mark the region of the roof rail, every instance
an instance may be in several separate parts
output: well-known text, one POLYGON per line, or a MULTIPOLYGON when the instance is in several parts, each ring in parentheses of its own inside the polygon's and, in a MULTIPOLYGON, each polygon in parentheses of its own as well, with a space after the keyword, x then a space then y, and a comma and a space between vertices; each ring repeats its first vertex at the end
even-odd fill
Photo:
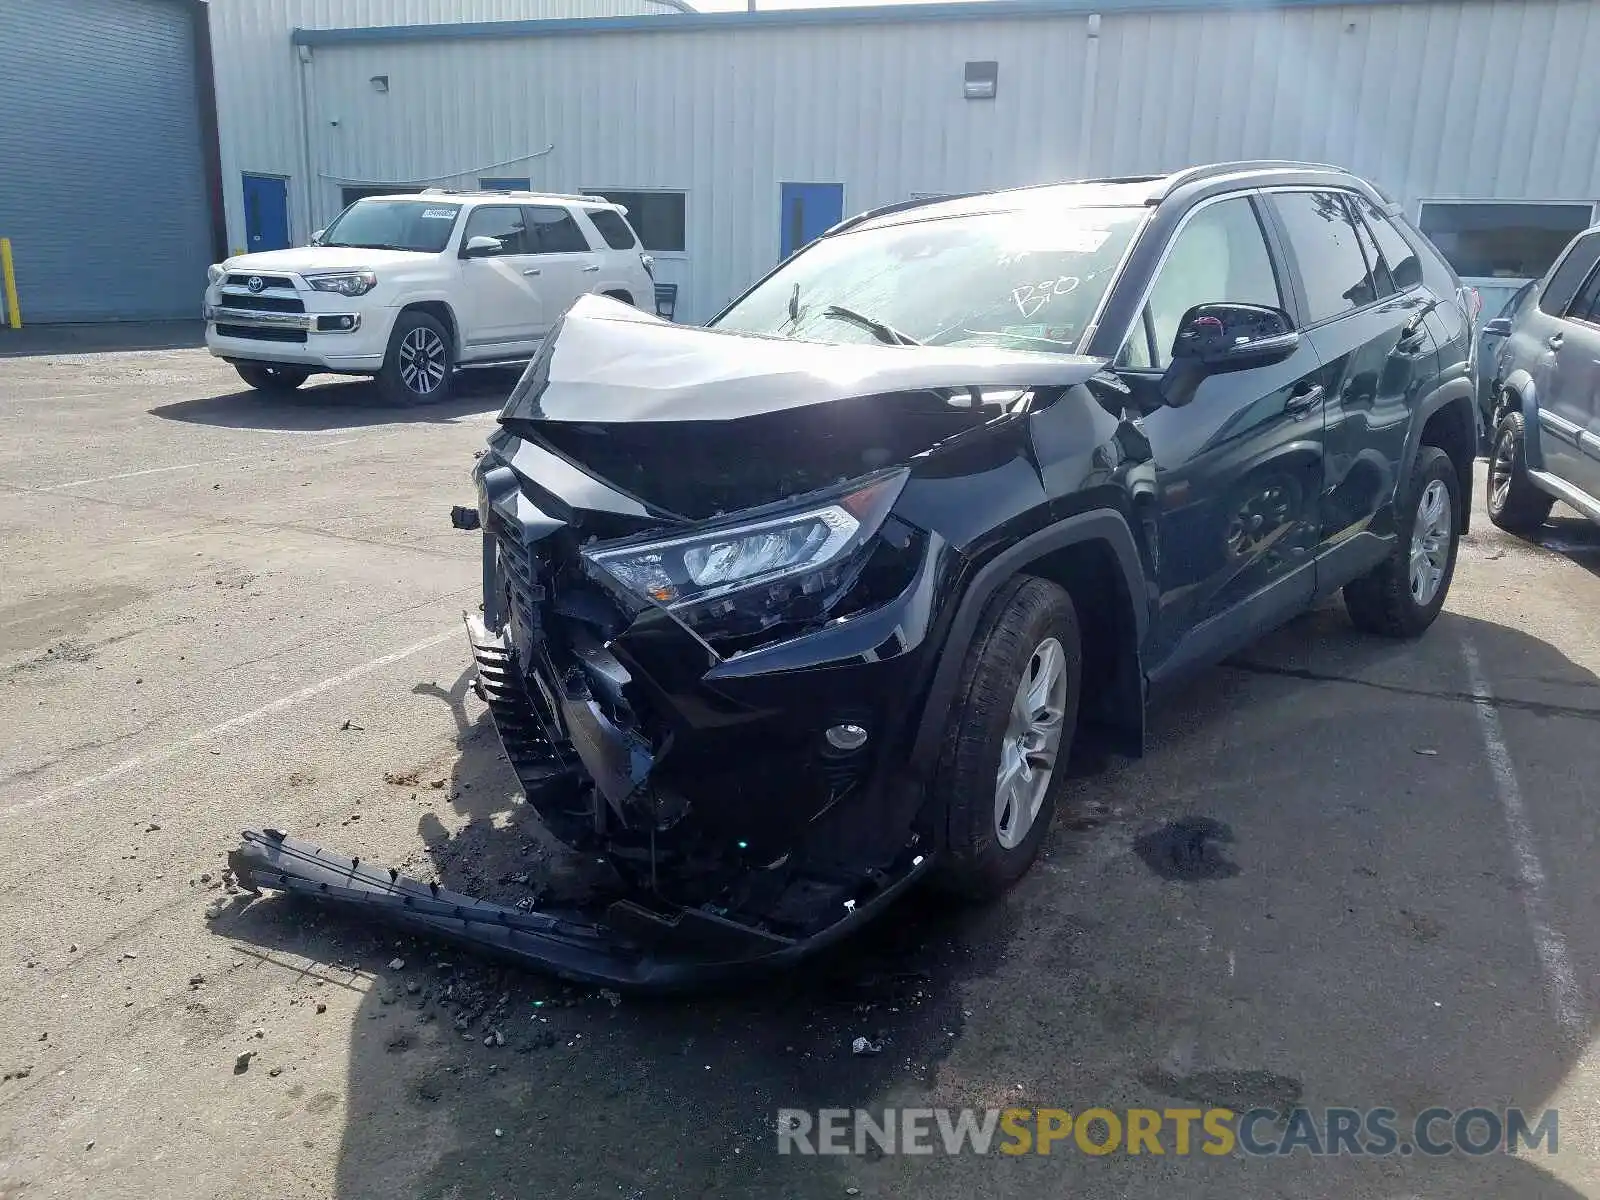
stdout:
POLYGON ((602 195, 592 194, 566 193, 549 192, 538 190, 533 190, 532 194, 548 197, 554 199, 562 199, 612 205, 615 203, 602 195))
POLYGON ((558 193, 529 188, 505 189, 501 188, 470 190, 438 187, 430 187, 420 190, 420 195, 473 195, 488 194, 493 195, 526 194, 542 196, 554 199, 563 199, 611 205, 615 203, 599 194, 558 193))
POLYGON ((1167 185, 1163 194, 1169 194, 1179 186, 1212 177, 1236 173, 1240 171, 1277 169, 1298 169, 1332 171, 1348 174, 1347 168, 1332 164, 1283 159, 1261 159, 1214 163, 1186 168, 1167 176, 1167 185))
POLYGON ((953 200, 963 199, 984 194, 984 192, 964 192, 916 197, 908 200, 884 205, 847 217, 825 232, 824 236, 845 230, 881 216, 953 200))

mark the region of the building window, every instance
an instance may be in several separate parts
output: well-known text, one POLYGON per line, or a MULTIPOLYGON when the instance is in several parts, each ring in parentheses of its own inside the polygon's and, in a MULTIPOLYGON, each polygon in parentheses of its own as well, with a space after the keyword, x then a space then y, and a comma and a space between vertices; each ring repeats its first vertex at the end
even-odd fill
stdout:
POLYGON ((585 194, 598 195, 625 208, 628 221, 638 234, 644 249, 655 252, 678 253, 686 251, 686 193, 670 191, 627 191, 604 188, 584 188, 585 194))
POLYGON ((1593 204, 1586 203, 1424 201, 1420 210, 1420 228, 1462 277, 1528 279, 1541 277, 1575 235, 1589 226, 1593 219, 1593 204))
POLYGON ((346 186, 341 189, 343 207, 347 207, 359 200, 369 197, 391 195, 407 195, 418 194, 421 189, 414 186, 346 186))
POLYGON ((530 187, 530 177, 485 177, 478 180, 480 190, 487 191, 528 191, 530 187))

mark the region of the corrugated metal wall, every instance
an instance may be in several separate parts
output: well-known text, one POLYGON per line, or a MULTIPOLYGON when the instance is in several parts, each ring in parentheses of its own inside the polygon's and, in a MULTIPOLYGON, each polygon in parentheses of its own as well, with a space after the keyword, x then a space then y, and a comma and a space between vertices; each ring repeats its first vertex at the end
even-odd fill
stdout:
POLYGON ((221 163, 229 246, 238 253, 245 247, 241 175, 248 173, 288 178, 292 236, 302 243, 316 226, 308 214, 300 67, 298 54, 290 39, 295 28, 386 26, 585 16, 609 16, 673 12, 658 0, 210 0, 213 58, 221 143, 221 163))
MULTIPOLYGON (((772 264, 778 253, 778 184, 783 181, 842 182, 848 212, 929 192, 995 187, 1092 174, 1157 171, 1201 161, 1267 156, 1337 161, 1377 180, 1412 208, 1421 197, 1590 198, 1599 195, 1600 74, 1581 65, 1600 62, 1600 6, 1587 0, 1419 0, 1415 3, 1156 13, 1106 12, 1093 39, 1084 13, 945 22, 829 24, 320 46, 315 49, 313 147, 318 173, 366 179, 414 179, 555 145, 526 171, 540 187, 672 188, 688 191, 688 259, 663 262, 664 277, 682 282, 679 317, 702 320, 772 264), (999 60, 997 100, 962 100, 963 64, 972 59, 999 60), (386 73, 391 91, 380 96, 367 81, 386 73)), ((337 190, 326 184, 316 199, 323 218, 337 207, 337 190)))
POLYGON ((169 0, 79 0, 46 8, 34 0, 0 0, 0 234, 13 242, 23 317, 30 322, 194 317, 210 257, 210 227, 195 75, 195 34, 191 6, 169 0))

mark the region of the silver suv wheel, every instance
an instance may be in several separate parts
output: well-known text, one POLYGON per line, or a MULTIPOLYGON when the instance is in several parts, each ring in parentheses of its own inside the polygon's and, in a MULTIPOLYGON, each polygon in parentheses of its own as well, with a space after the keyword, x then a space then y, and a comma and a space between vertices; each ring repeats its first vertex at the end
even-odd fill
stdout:
POLYGON ((1444 483, 1437 479, 1430 481, 1420 497, 1411 537, 1409 565, 1409 580, 1413 599, 1420 608, 1432 603, 1444 578, 1450 549, 1453 520, 1451 497, 1444 483))
POLYGON ((399 345, 399 367, 401 378, 409 389, 420 396, 428 396, 439 388, 448 371, 448 353, 444 342, 433 329, 419 325, 407 332, 399 345))
POLYGON ((1002 741, 995 796, 995 830, 998 843, 1009 850, 1025 840, 1044 802, 1062 740, 1067 689, 1066 659, 1060 641, 1049 636, 1036 647, 1019 681, 1002 741))

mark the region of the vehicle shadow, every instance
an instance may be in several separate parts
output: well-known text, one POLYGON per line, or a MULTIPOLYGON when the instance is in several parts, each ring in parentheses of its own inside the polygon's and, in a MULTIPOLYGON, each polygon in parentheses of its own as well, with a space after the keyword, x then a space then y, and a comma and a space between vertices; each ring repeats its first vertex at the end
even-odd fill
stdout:
POLYGON ((314 432, 402 423, 439 423, 500 408, 520 375, 518 370, 482 369, 458 373, 451 398, 445 403, 398 407, 386 401, 372 381, 322 375, 298 390, 279 394, 246 389, 223 395, 180 401, 151 408, 149 414, 166 420, 223 427, 294 432, 314 432))
POLYGON ((1600 575, 1600 525, 1581 516, 1553 515, 1538 532, 1533 543, 1551 551, 1560 554, 1594 574, 1600 575))
MULTIPOLYGON (((1317 818, 1321 779, 1338 772, 1351 747, 1339 740, 1294 745, 1293 783, 1268 782, 1237 727, 1269 744, 1275 723, 1327 690, 1374 688, 1398 704, 1445 705, 1446 719, 1477 745, 1476 712, 1459 676, 1459 645, 1470 639, 1492 677, 1507 663, 1529 678, 1596 681, 1547 643, 1513 629, 1447 614, 1423 642, 1399 644, 1359 637, 1327 606, 1161 700, 1152 714, 1150 754, 1082 769, 1036 869, 999 904, 963 908, 931 892, 912 896, 849 944, 790 975, 708 995, 658 999, 620 997, 484 962, 451 945, 410 940, 398 953, 393 931, 274 899, 252 905, 229 925, 229 936, 371 971, 377 978, 352 1026, 346 1116, 334 1194, 342 1200, 388 1197, 694 1196, 1017 1195, 1345 1196, 1474 1195, 1555 1200, 1582 1195, 1544 1170, 1543 1155, 1244 1160, 1066 1156, 980 1159, 779 1156, 774 1129, 777 1110, 897 1105, 1110 1107, 1303 1101, 1308 1104, 1543 1108, 1586 1048, 1588 1037, 1555 1027, 1535 967, 1510 990, 1461 985, 1448 1018, 1408 1001, 1444 945, 1471 956, 1472 927, 1377 955, 1368 937, 1333 932, 1264 979, 1213 981, 1195 966, 1208 960, 1160 913, 1200 905, 1215 928, 1254 903, 1241 889, 1268 872, 1298 878, 1296 903, 1308 911, 1344 912, 1359 903, 1326 879, 1370 869, 1339 843, 1308 842, 1284 859, 1262 847, 1273 819, 1297 828, 1317 818), (1229 780, 1202 781, 1231 824, 1243 873, 1159 877, 1140 839, 1189 801, 1169 799, 1174 772, 1185 779, 1231 741, 1245 765, 1229 780), (1282 1071, 1176 1068, 1163 1051, 1173 1035, 1197 1003, 1261 1020, 1262 1060, 1293 1065, 1282 1071), (1295 971, 1315 966, 1343 983, 1309 1003, 1295 985, 1295 971), (1354 1079, 1359 1090, 1330 1096, 1317 1081, 1354 1079), (853 1054, 854 1038, 867 1037, 882 1053, 853 1054), (1361 1038, 1338 1038, 1348 1017, 1361 1038)), ((418 829, 422 850, 406 869, 462 891, 499 898, 569 899, 606 888, 605 872, 554 845, 522 802, 466 673, 447 688, 417 685, 449 709, 458 757, 418 829)), ((1409 878, 1459 870, 1450 793, 1384 797, 1402 819, 1441 827, 1436 844, 1371 885, 1404 892, 1409 878)), ((1490 932, 1528 941, 1516 888, 1507 884, 1490 932)), ((1565 929, 1575 963, 1600 964, 1600 929, 1573 921, 1565 929)), ((1588 912, 1593 896, 1563 897, 1565 912, 1588 912)), ((1468 761, 1483 791, 1493 794, 1486 767, 1468 761)))

